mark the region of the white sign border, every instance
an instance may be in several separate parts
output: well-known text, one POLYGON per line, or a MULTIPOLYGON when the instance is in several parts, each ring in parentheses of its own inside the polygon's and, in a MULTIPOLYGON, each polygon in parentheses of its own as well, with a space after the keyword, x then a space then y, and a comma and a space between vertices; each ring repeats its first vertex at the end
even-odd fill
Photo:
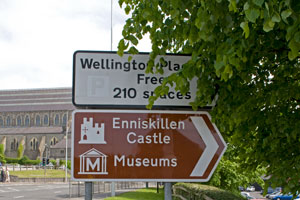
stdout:
MULTIPOLYGON (((73 64, 72 85, 72 101, 73 105, 79 108, 84 108, 88 107, 90 108, 111 109, 146 109, 147 104, 143 105, 122 104, 90 104, 76 103, 76 79, 75 81, 76 73, 76 64, 75 66, 76 60, 76 55, 79 53, 103 54, 117 54, 117 52, 115 51, 103 51, 83 50, 78 50, 74 52, 73 57, 73 64)), ((192 106, 190 105, 155 105, 155 102, 152 108, 153 110, 166 109, 190 109, 191 111, 192 106)), ((184 56, 191 56, 191 54, 176 54, 168 53, 164 56, 179 56, 177 57, 184 56)), ((209 110, 210 109, 215 105, 215 101, 213 101, 210 105, 206 105, 200 109, 205 109, 209 110)), ((138 52, 140 53, 136 55, 150 55, 150 53, 146 52, 138 52)), ((129 55, 131 55, 126 52, 123 54, 129 55)), ((191 103, 195 100, 191 99, 190 101, 191 103)), ((197 92, 196 90, 195 93, 197 92)))

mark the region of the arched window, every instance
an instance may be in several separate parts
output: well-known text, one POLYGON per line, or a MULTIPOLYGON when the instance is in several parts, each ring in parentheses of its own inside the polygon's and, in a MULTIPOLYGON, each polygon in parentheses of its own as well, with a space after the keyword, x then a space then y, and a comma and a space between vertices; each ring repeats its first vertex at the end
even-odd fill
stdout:
POLYGON ((38 141, 35 137, 31 139, 30 144, 31 150, 37 150, 38 148, 38 141))
POLYGON ((9 115, 6 120, 6 126, 11 126, 11 119, 9 115))
POLYGON ((14 139, 11 143, 11 150, 17 150, 18 146, 18 142, 16 138, 14 138, 14 139))
POLYGON ((17 126, 22 126, 22 120, 21 116, 18 116, 17 119, 17 126))
POLYGON ((28 115, 25 117, 25 126, 30 126, 30 119, 28 115))
POLYGON ((67 114, 64 114, 63 117, 62 124, 65 126, 67 123, 67 114))
POLYGON ((3 119, 4 118, 0 117, 0 124, 1 128, 3 125, 3 119))
POLYGON ((53 137, 50 142, 50 145, 53 146, 56 144, 57 144, 58 140, 56 137, 53 137))
POLYGON ((44 115, 44 119, 43 122, 44 120, 44 125, 48 125, 49 124, 49 120, 48 115, 44 115))
POLYGON ((40 126, 41 124, 41 120, 39 115, 36 115, 36 126, 40 126))
POLYGON ((54 125, 59 125, 59 115, 57 114, 56 113, 54 121, 54 125))

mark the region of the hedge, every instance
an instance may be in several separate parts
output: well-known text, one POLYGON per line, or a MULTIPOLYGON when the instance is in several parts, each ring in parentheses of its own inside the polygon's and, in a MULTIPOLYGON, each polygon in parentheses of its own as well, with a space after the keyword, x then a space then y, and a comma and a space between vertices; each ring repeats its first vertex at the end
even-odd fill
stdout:
POLYGON ((5 157, 6 162, 12 164, 17 164, 18 163, 20 159, 19 158, 15 158, 5 157))
POLYGON ((31 160, 26 156, 21 157, 23 158, 15 158, 5 157, 6 164, 7 163, 13 164, 28 165, 37 165, 42 161, 38 160, 31 160))
POLYGON ((178 183, 173 186, 174 195, 173 199, 178 200, 186 199, 201 200, 213 199, 214 200, 246 200, 242 196, 234 194, 228 191, 223 190, 212 186, 204 185, 196 183, 178 183))

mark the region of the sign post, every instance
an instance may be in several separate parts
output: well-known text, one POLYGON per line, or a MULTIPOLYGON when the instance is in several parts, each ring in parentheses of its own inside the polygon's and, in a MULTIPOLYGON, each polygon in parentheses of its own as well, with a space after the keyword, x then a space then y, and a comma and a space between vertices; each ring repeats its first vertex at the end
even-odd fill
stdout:
POLYGON ((72 141, 72 178, 81 181, 150 181, 173 182, 204 182, 209 180, 219 161, 226 148, 226 144, 215 125, 211 123, 209 114, 206 112, 180 111, 150 111, 138 110, 134 111, 124 110, 78 110, 73 112, 72 141))
MULTIPOLYGON (((135 55, 126 54, 122 57, 118 56, 116 52, 98 51, 76 51, 73 56, 73 85, 72 98, 73 104, 77 107, 105 109, 131 109, 129 110, 74 110, 72 120, 72 169, 71 176, 73 180, 84 181, 88 184, 93 181, 144 181, 154 181, 165 182, 165 199, 171 199, 171 182, 205 182, 209 180, 226 148, 226 144, 215 125, 210 120, 210 115, 206 112, 184 111, 166 111, 166 108, 174 110, 190 108, 190 104, 195 98, 197 90, 197 79, 195 78, 189 81, 190 90, 185 95, 175 90, 175 86, 170 86, 165 95, 161 95, 154 103, 153 109, 163 108, 164 111, 154 110, 136 110, 146 108, 149 97, 153 96, 155 88, 161 85, 166 77, 181 70, 185 64, 190 60, 191 56, 187 55, 169 54, 157 57, 154 64, 163 71, 163 75, 154 70, 154 74, 145 74, 149 58, 149 53, 142 53, 135 55)), ((209 109, 214 105, 214 101, 211 105, 207 105, 204 109, 209 109)))

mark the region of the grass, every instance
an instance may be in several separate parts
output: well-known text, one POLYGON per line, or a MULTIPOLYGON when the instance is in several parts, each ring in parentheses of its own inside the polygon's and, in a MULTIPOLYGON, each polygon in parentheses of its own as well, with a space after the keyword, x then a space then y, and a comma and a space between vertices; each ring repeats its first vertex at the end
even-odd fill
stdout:
POLYGON ((163 189, 160 189, 158 194, 156 188, 149 188, 147 189, 139 189, 135 191, 129 192, 127 192, 115 197, 110 197, 104 199, 106 200, 143 200, 163 200, 164 198, 164 196, 163 189))
MULTIPOLYGON (((64 178, 65 176, 65 171, 63 170, 53 170, 47 169, 46 172, 46 176, 43 168, 39 170, 31 170, 13 171, 9 171, 10 175, 17 176, 20 178, 64 178)), ((68 176, 69 177, 70 177, 69 173, 68 176)))

